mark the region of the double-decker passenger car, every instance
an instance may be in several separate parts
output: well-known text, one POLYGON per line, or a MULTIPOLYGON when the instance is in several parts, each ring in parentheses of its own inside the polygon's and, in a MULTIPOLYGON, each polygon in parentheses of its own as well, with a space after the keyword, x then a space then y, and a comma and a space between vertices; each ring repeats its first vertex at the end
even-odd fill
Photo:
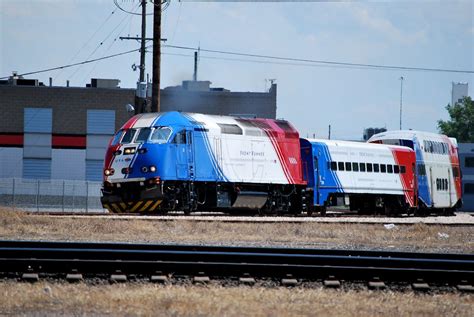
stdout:
POLYGON ((348 199, 351 210, 357 210, 361 212, 374 212, 378 210, 386 214, 406 212, 416 207, 416 187, 414 174, 415 160, 415 154, 413 150, 402 146, 388 146, 355 142, 325 140, 301 139, 301 147, 304 176, 308 183, 308 189, 312 202, 310 210, 325 212, 326 207, 335 204, 338 197, 348 199))
POLYGON ((134 116, 116 133, 107 150, 104 169, 104 181, 102 201, 103 206, 112 212, 151 212, 161 210, 183 210, 187 212, 195 210, 208 210, 238 208, 249 208, 271 212, 301 210, 299 194, 306 184, 302 176, 299 139, 298 133, 286 120, 248 119, 231 117, 175 112, 141 114, 134 116))
POLYGON ((448 136, 433 133, 409 130, 405 131, 389 131, 374 135, 367 141, 371 143, 391 144, 407 146, 414 150, 416 154, 416 167, 418 190, 418 196, 420 208, 433 210, 448 211, 458 208, 462 205, 461 177, 457 145, 456 139, 446 137, 448 136))

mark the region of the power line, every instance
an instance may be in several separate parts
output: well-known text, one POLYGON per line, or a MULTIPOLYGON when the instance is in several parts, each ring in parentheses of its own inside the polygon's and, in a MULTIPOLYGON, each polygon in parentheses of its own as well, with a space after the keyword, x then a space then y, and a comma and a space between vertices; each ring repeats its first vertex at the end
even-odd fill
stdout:
MULTIPOLYGON (((459 70, 453 69, 431 68, 413 67, 401 66, 387 65, 367 64, 359 63, 341 62, 322 60, 316 60, 285 57, 244 53, 227 51, 215 50, 204 49, 200 48, 201 51, 206 52, 230 55, 249 57, 262 58, 276 60, 280 60, 298 62, 314 63, 319 64, 333 65, 353 67, 372 68, 415 71, 443 72, 462 73, 466 73, 473 74, 474 70, 459 70)), ((177 49, 190 50, 196 51, 198 48, 182 46, 170 45, 163 45, 163 47, 173 48, 177 49)))
MULTIPOLYGON (((115 57, 132 53, 140 50, 140 48, 136 49, 135 49, 102 57, 90 60, 88 60, 72 64, 65 65, 46 69, 18 74, 18 76, 23 76, 41 73, 52 71, 65 68, 68 68, 80 65, 96 62, 102 60, 109 59, 115 57)), ((7 79, 11 76, 2 76, 4 77, 0 77, 0 79, 7 79)))

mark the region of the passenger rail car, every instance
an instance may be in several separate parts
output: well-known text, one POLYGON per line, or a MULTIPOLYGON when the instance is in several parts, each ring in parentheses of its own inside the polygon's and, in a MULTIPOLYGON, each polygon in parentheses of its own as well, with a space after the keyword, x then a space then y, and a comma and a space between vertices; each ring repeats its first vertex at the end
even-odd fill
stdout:
POLYGON ((462 206, 461 177, 457 145, 456 139, 446 137, 448 136, 433 133, 407 130, 409 131, 390 131, 377 134, 371 137, 367 142, 408 146, 415 151, 416 155, 418 194, 420 208, 426 210, 452 211, 462 206))
POLYGON ((308 182, 308 191, 311 200, 310 211, 319 211, 324 213, 328 205, 336 205, 338 200, 349 200, 350 209, 358 211, 362 213, 378 211, 387 214, 406 211, 416 207, 416 184, 414 175, 415 159, 415 152, 407 147, 397 146, 387 146, 355 142, 324 140, 300 139, 303 164, 303 173, 308 182))
POLYGON ((144 212, 183 210, 187 213, 196 210, 207 210, 252 208, 267 212, 284 212, 301 209, 300 192, 307 186, 302 176, 299 138, 299 134, 287 121, 264 119, 245 119, 230 117, 176 112, 139 114, 133 117, 118 131, 110 143, 105 157, 102 205, 112 212, 144 212))

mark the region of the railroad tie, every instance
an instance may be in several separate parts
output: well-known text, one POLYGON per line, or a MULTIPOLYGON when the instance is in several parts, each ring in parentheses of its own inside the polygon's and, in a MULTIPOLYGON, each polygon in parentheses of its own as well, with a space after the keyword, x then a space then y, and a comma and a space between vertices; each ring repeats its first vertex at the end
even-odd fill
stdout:
POLYGON ((380 281, 380 278, 376 277, 375 277, 370 281, 369 280, 368 285, 369 289, 373 289, 378 290, 385 289, 386 287, 385 283, 382 281, 380 281))
POLYGON ((120 283, 126 282, 127 281, 127 277, 126 275, 121 273, 122 272, 116 272, 115 274, 111 274, 110 279, 111 282, 120 283))
POLYGON ((150 278, 150 282, 161 284, 166 284, 168 281, 168 277, 165 275, 152 275, 150 278))
POLYGON ((255 279, 253 277, 249 277, 245 276, 247 277, 240 277, 239 280, 240 283, 245 285, 252 286, 256 283, 255 279))
POLYGON ((332 288, 339 288, 341 285, 340 281, 335 279, 335 277, 333 276, 328 276, 330 277, 326 280, 324 280, 323 284, 325 287, 332 288))
POLYGON ((465 280, 463 280, 456 286, 459 291, 466 292, 470 292, 470 293, 474 292, 474 288, 473 285, 467 283, 469 282, 465 280))
POLYGON ((78 282, 83 280, 83 278, 82 274, 78 273, 68 273, 66 276, 66 280, 69 282, 78 282))
POLYGON ((413 283, 412 282, 412 286, 413 290, 420 291, 426 291, 430 290, 430 288, 429 284, 420 279, 413 283))
POLYGON ((33 273, 29 272, 27 273, 23 273, 22 275, 22 279, 29 282, 35 282, 39 281, 39 277, 38 273, 33 273))
POLYGON ((206 284, 210 282, 210 278, 207 276, 195 276, 193 279, 193 283, 196 284, 206 284))

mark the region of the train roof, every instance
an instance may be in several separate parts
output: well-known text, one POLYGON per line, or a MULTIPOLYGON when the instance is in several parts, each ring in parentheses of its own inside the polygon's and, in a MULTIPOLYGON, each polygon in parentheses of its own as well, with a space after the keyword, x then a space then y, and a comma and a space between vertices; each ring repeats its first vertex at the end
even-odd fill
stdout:
POLYGON ((383 148, 398 149, 396 150, 411 152, 413 150, 406 146, 390 145, 381 144, 350 141, 331 140, 323 139, 305 139, 312 144, 317 143, 323 144, 334 147, 349 148, 364 150, 377 151, 383 148))
POLYGON ((298 132, 288 121, 262 118, 248 118, 231 116, 181 112, 175 111, 170 112, 152 113, 137 114, 130 119, 122 126, 122 129, 150 127, 155 126, 171 126, 175 125, 191 127, 202 129, 202 131, 219 133, 223 131, 230 132, 234 129, 247 132, 263 133, 263 131, 274 134, 283 135, 288 138, 299 138, 298 132))
POLYGON ((377 140, 388 139, 399 139, 414 140, 415 138, 435 141, 439 141, 449 139, 453 144, 453 145, 457 146, 457 140, 451 137, 447 137, 446 135, 423 131, 411 130, 391 130, 393 131, 388 131, 376 134, 371 137, 367 142, 372 142, 377 140))

